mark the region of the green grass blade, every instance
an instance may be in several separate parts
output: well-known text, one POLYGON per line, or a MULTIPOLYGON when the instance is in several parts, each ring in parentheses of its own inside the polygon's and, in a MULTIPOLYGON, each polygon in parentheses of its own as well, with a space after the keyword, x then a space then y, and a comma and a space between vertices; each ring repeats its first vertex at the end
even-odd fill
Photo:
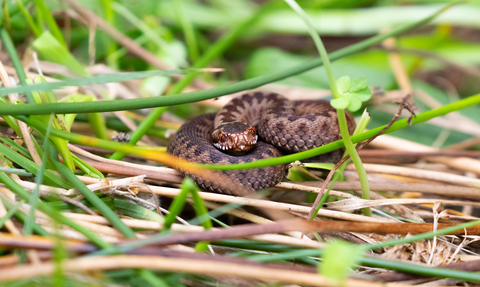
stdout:
POLYGON ((29 12, 27 8, 26 8, 21 0, 15 0, 16 3, 20 9, 30 27, 30 28, 36 37, 38 37, 40 36, 42 32, 37 26, 29 12))
MULTIPOLYGON (((62 157, 65 164, 73 171, 75 170, 75 164, 74 166, 72 155, 67 146, 68 141, 54 136, 50 139, 62 157)), ((36 103, 38 104, 47 103, 53 103, 57 101, 55 96, 51 90, 47 90, 43 91, 33 91, 32 94, 36 103)), ((65 118, 66 116, 60 114, 54 116, 53 125, 55 129, 62 130, 68 132, 70 128, 67 124, 65 118)), ((43 76, 38 76, 33 79, 27 78, 25 82, 29 85, 42 83, 46 82, 43 76)), ((41 120, 43 120, 45 124, 50 124, 51 116, 42 115, 40 116, 32 116, 37 117, 41 120)), ((76 115, 69 114, 68 116, 73 117, 76 115)))
POLYGON ((79 158, 74 154, 72 154, 72 156, 75 166, 76 166, 86 174, 86 176, 87 176, 99 179, 105 179, 104 175, 99 171, 81 159, 79 158))
POLYGON ((28 150, 24 147, 20 145, 13 140, 5 137, 0 137, 0 141, 7 145, 8 145, 14 150, 30 160, 32 160, 32 158, 28 150))
MULTIPOLYGON (((2 144, 0 146, 0 154, 2 154, 15 163, 22 167, 29 172, 33 173, 33 174, 37 175, 40 169, 40 166, 32 161, 25 158, 9 148, 2 144)), ((64 188, 69 189, 73 187, 69 182, 47 170, 45 170, 44 175, 45 179, 45 183, 51 185, 64 188)))
MULTIPOLYGON (((7 51, 11 59, 19 80, 21 86, 25 86, 26 74, 23 68, 23 66, 18 55, 14 45, 10 36, 5 28, 1 28, 0 31, 0 36, 7 51)), ((35 104, 35 102, 31 93, 30 92, 26 92, 25 94, 27 99, 28 104, 35 104)))
POLYGON ((196 62, 199 54, 198 49, 198 45, 196 40, 195 33, 193 26, 184 10, 183 4, 181 0, 174 0, 172 3, 178 18, 180 21, 189 53, 190 58, 192 62, 196 62))
POLYGON ((115 209, 123 214, 133 218, 148 220, 155 221, 163 224, 165 220, 162 216, 155 212, 145 208, 137 204, 133 203, 123 200, 115 198, 114 203, 115 209))
MULTIPOLYGON (((196 214, 198 218, 204 218, 201 222, 203 227, 207 230, 212 228, 213 224, 208 216, 208 211, 203 200, 198 193, 199 189, 191 178, 188 177, 184 179, 181 187, 188 190, 188 191, 192 196, 196 214)), ((200 242, 196 244, 195 250, 198 252, 203 252, 208 251, 208 242, 200 242)))
POLYGON ((32 47, 39 53, 42 58, 48 61, 66 66, 67 67, 74 72, 80 75, 85 77, 89 76, 84 67, 77 60, 68 50, 65 43, 59 42, 57 38, 52 35, 49 31, 45 31, 32 43, 32 47))
POLYGON ((61 163, 53 155, 52 160, 60 174, 64 176, 68 181, 72 183, 75 187, 92 205, 96 207, 107 220, 123 234, 127 237, 132 238, 136 237, 134 232, 120 220, 116 214, 102 201, 90 190, 86 187, 84 183, 80 181, 74 173, 69 170, 66 166, 61 163))
MULTIPOLYGON (((64 245, 64 243, 60 238, 59 234, 56 234, 55 239, 55 246, 53 250, 55 268, 53 274, 54 283, 53 286, 56 287, 62 287, 66 286, 65 282, 66 276, 64 272, 64 269, 62 264, 63 260, 67 259, 68 255, 67 251, 64 245)), ((56 225, 55 227, 56 231, 58 231, 60 227, 56 225)))
MULTIPOLYGON (((12 128, 17 136, 22 136, 18 123, 15 118, 14 118, 10 116, 2 116, 3 120, 4 119, 8 126, 12 128)), ((11 105, 11 104, 6 98, 0 97, 0 105, 11 105)))
POLYGON ((43 17, 46 21, 49 27, 51 32, 57 41, 55 41, 59 43, 66 48, 67 46, 63 36, 55 20, 50 11, 46 6, 43 0, 34 0, 35 4, 39 9, 39 10, 43 17))
POLYGON ((46 166, 48 150, 50 147, 49 139, 51 130, 53 125, 53 121, 54 115, 52 114, 48 122, 47 127, 43 149, 43 154, 42 163, 39 169, 35 179, 36 187, 32 193, 29 200, 30 208, 29 219, 25 222, 23 232, 24 236, 28 236, 32 234, 32 227, 35 220, 35 213, 39 199, 40 193, 39 188, 43 181, 44 172, 46 171, 46 166))
MULTIPOLYGON (((137 127, 130 136, 130 139, 128 145, 133 146, 140 140, 147 131, 151 127, 155 124, 157 120, 167 109, 166 107, 160 107, 151 111, 148 115, 137 127)), ((127 153, 117 151, 109 158, 115 160, 121 160, 127 153)))
POLYGON ((1 218, 0 219, 0 228, 3 228, 3 226, 6 222, 8 220, 15 214, 18 212, 20 207, 23 203, 24 202, 18 202, 18 203, 8 210, 7 214, 1 218))
POLYGON ((154 43, 158 46, 159 49, 165 51, 169 49, 167 43, 152 29, 143 21, 136 16, 124 6, 116 2, 112 1, 110 4, 111 8, 121 15, 129 22, 142 32, 145 35, 154 43))
POLYGON ((15 174, 21 176, 28 177, 32 177, 33 175, 34 174, 24 171, 26 170, 13 168, 0 167, 0 171, 4 172, 8 174, 15 174))
POLYGON ((176 222, 176 217, 179 216, 185 205, 187 200, 187 197, 190 191, 187 180, 187 178, 185 178, 180 187, 181 191, 174 199, 170 206, 169 210, 169 214, 165 217, 164 229, 170 229, 171 225, 176 222))
MULTIPOLYGON (((118 70, 118 57, 109 57, 114 53, 115 53, 117 45, 115 41, 109 37, 103 37, 103 40, 107 47, 107 52, 108 56, 106 59, 108 66, 113 67, 113 68, 118 70)), ((110 25, 115 26, 114 23, 114 14, 110 4, 113 0, 102 0, 102 5, 105 12, 105 19, 110 25)))
MULTIPOLYGON (((4 96, 10 93, 22 93, 34 91, 40 91, 56 89, 66 86, 100 85, 106 83, 126 81, 151 77, 154 76, 172 76, 187 73, 189 70, 171 70, 167 71, 159 70, 151 70, 153 71, 119 73, 115 74, 107 74, 89 77, 72 78, 57 82, 47 82, 28 86, 11 88, 4 88, 0 89, 0 95, 4 96)), ((68 103, 75 105, 78 103, 68 103)), ((97 105, 98 103, 93 104, 97 105)))
POLYGON ((87 113, 89 123, 91 128, 93 128, 95 134, 97 138, 104 139, 106 140, 109 139, 106 124, 102 114, 100 113, 89 113, 88 115, 87 113))

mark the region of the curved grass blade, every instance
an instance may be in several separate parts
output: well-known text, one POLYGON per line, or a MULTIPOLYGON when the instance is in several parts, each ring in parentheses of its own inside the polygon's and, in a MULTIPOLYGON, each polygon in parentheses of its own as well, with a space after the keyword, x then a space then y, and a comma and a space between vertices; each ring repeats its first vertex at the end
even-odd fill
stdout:
POLYGON ((23 232, 24 236, 28 236, 32 234, 32 227, 35 220, 35 213, 39 199, 40 193, 39 188, 43 181, 44 174, 46 170, 46 165, 48 152, 49 148, 51 148, 49 140, 51 131, 53 126, 54 115, 52 114, 49 118, 47 125, 47 130, 45 136, 45 140, 43 144, 43 152, 42 163, 38 171, 37 175, 35 179, 36 187, 32 193, 29 200, 30 208, 29 217, 27 221, 25 222, 23 232))
MULTIPOLYGON (((0 36, 11 59, 19 80, 21 86, 25 86, 26 74, 23 68, 22 62, 21 62, 14 45, 10 36, 5 28, 1 28, 3 29, 0 29, 0 36)), ((35 102, 31 93, 26 91, 25 95, 29 104, 35 104, 35 102)))
MULTIPOLYGON (((114 82, 119 82, 132 80, 146 78, 154 76, 170 76, 184 74, 192 70, 190 68, 185 70, 170 70, 166 71, 162 70, 157 70, 138 72, 131 72, 111 74, 107 74, 89 77, 72 78, 57 82, 49 82, 26 86, 11 88, 4 88, 0 89, 0 96, 4 96, 10 93, 24 93, 34 91, 39 91, 56 89, 66 86, 99 85, 114 82)), ((61 103, 61 105, 79 105, 81 103, 61 103)), ((96 106, 99 103, 95 103, 96 106)), ((62 112, 58 113, 62 115, 62 112)))
MULTIPOLYGON (((191 164, 190 167, 199 167, 222 170, 230 170, 256 168, 274 165, 284 164, 308 158, 332 151, 343 147, 343 141, 340 140, 314 149, 294 154, 276 158, 265 159, 247 163, 223 165, 209 165, 191 164)), ((138 147, 134 147, 109 141, 101 140, 76 134, 53 130, 52 133, 53 135, 67 139, 73 143, 81 144, 91 146, 97 146, 111 150, 122 151, 122 152, 142 155, 146 154, 146 150, 138 147)), ((448 104, 436 109, 419 114, 412 119, 412 124, 416 124, 424 122, 436 117, 445 115, 451 112, 463 109, 480 103, 480 93, 456 102, 448 104)), ((357 143, 366 140, 372 137, 382 130, 386 126, 384 125, 352 137, 352 142, 357 143)), ((396 122, 388 129, 383 134, 390 133, 399 129, 410 126, 407 118, 396 122)), ((19 119, 40 130, 45 129, 37 122, 28 118, 18 117, 19 119)), ((160 152, 156 150, 151 152, 152 154, 160 152)))
MULTIPOLYGON (((4 145, 0 143, 0 154, 2 154, 12 161, 19 165, 29 172, 36 174, 40 171, 40 166, 32 161, 27 159, 4 145)), ((69 189, 73 187, 69 182, 47 170, 45 170, 44 175, 46 184, 64 188, 69 189)))
MULTIPOLYGON (((75 166, 71 154, 67 146, 68 141, 54 136, 52 136, 51 139, 44 139, 47 140, 51 140, 62 157, 63 160, 70 170, 75 171, 75 166)), ((38 104, 47 103, 53 103, 57 101, 55 96, 51 90, 44 91, 33 91, 32 94, 36 103, 38 104)), ((67 125, 66 120, 64 115, 60 114, 53 116, 54 119, 52 124, 55 129, 62 130, 66 132, 70 131, 70 126, 67 125)), ((33 79, 27 78, 25 82, 29 85, 36 83, 41 83, 46 81, 43 76, 38 76, 33 79)), ((50 128, 50 120, 52 119, 52 113, 50 116, 44 115, 32 116, 37 117, 41 120, 50 128)), ((48 127, 47 130, 48 133, 48 127)))
POLYGON ((53 38, 57 40, 56 41, 54 41, 59 43, 65 47, 67 46, 62 34, 53 16, 50 11, 46 6, 43 0, 34 0, 37 10, 41 13, 43 17, 46 21, 49 27, 51 32, 55 38, 53 38))

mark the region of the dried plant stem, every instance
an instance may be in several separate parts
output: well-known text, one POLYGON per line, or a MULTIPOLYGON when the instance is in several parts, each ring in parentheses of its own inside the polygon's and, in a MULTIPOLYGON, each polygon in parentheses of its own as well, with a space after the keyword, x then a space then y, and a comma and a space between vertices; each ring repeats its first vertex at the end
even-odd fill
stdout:
MULTIPOLYGON (((419 152, 426 151, 424 152, 439 151, 437 149, 424 145, 403 139, 392 137, 394 136, 384 135, 372 143, 372 146, 379 148, 383 148, 392 150, 405 151, 410 151, 414 150, 419 152)), ((457 157, 453 158, 449 157, 425 157, 425 159, 431 162, 441 163, 461 170, 470 171, 480 175, 480 160, 464 157, 457 157)))
MULTIPOLYGON (((65 271, 92 271, 107 270, 129 268, 144 268, 158 270, 202 274, 230 276, 236 276, 261 280, 281 282, 285 282, 315 286, 329 286, 325 278, 317 274, 288 270, 281 270, 272 268, 224 262, 218 262, 207 260, 172 258, 156 256, 121 255, 119 256, 109 256, 87 257, 76 259, 65 260, 62 266, 65 271)), ((35 276, 46 275, 52 274, 56 266, 52 263, 43 263, 38 265, 34 265, 22 266, 0 270, 0 281, 14 280, 28 278, 35 276)), ((346 281, 347 286, 368 287, 388 287, 389 284, 368 282, 350 279, 346 281)))
MULTIPOLYGON (((24 141, 27 148, 32 158, 35 163, 41 166, 42 161, 37 151, 31 138, 30 132, 29 132, 27 124, 21 121, 17 121, 24 141)), ((13 87, 9 77, 2 63, 0 61, 0 77, 5 87, 13 87)), ((16 100, 18 99, 18 95, 14 94, 9 94, 8 96, 11 103, 16 105, 16 100)))
MULTIPOLYGON (((431 180, 442 182, 446 182, 464 186, 475 187, 480 187, 480 179, 472 178, 464 176, 443 172, 426 170, 415 168, 385 165, 375 164, 365 164, 365 168, 368 172, 375 173, 391 174, 405 176, 412 178, 431 180)), ((355 168, 352 166, 347 166, 345 170, 352 170, 355 168)))
MULTIPOLYGON (((202 199, 217 202, 221 202, 236 203, 241 205, 245 205, 278 210, 291 211, 295 211, 301 213, 308 214, 311 208, 306 206, 269 201, 265 200, 242 197, 237 197, 228 195, 205 192, 197 192, 202 199)), ((388 219, 367 217, 365 216, 327 210, 320 210, 317 216, 323 216, 340 219, 362 222, 394 222, 388 219)), ((139 191, 147 193, 153 193, 170 197, 174 197, 181 193, 179 189, 155 186, 151 186, 147 189, 141 186, 139 191)))
MULTIPOLYGON (((417 192, 447 196, 476 199, 480 199, 480 188, 469 187, 454 185, 439 184, 411 183, 395 181, 396 182, 379 182, 371 181, 370 189, 374 191, 414 192, 417 192)), ((316 182, 302 182, 300 183, 282 183, 276 186, 279 187, 319 193, 322 183, 316 182)), ((357 181, 347 181, 343 182, 336 182, 333 187, 334 189, 341 190, 360 190, 360 183, 357 181)), ((333 191, 332 195, 343 197, 343 193, 337 193, 333 191)))

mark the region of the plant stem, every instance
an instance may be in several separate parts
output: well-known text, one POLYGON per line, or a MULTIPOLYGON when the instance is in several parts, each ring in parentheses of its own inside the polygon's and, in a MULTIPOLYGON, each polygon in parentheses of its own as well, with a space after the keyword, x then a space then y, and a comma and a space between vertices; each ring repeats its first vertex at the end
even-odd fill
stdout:
MULTIPOLYGON (((345 113, 344 109, 337 109, 337 115, 338 119, 341 133, 347 152, 350 156, 358 174, 361 186, 362 194, 362 199, 370 199, 370 192, 368 179, 366 171, 355 147, 352 141, 348 130, 345 113)), ((367 216, 371 216, 371 209, 369 208, 362 209, 363 214, 367 216)))
MULTIPOLYGON (((26 78, 26 74, 24 70, 20 59, 16 51, 15 47, 11 38, 6 29, 2 28, 0 31, 0 36, 7 51, 10 57, 20 82, 20 86, 26 86, 25 80, 26 78)), ((35 104, 33 97, 31 92, 26 92, 25 95, 29 104, 35 104)))

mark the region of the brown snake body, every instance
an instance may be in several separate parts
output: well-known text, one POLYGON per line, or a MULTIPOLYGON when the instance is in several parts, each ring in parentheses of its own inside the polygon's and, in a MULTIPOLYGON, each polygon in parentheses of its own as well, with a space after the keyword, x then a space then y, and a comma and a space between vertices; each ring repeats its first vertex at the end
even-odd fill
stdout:
MULTIPOLYGON (((245 94, 232 100, 216 114, 207 114, 191 119, 181 126, 172 139, 167 149, 168 153, 196 163, 215 164, 228 164, 243 163, 282 155, 312 149, 341 139, 336 110, 326 101, 291 101, 276 93, 258 92, 245 94), (258 128, 260 140, 248 154, 238 155, 229 155, 218 149, 213 145, 212 134, 215 128, 234 121, 243 121, 258 128)), ((281 181, 285 172, 285 165, 281 165, 253 169, 218 171, 214 171, 225 175, 235 184, 250 192, 273 186, 281 181)), ((193 176, 191 176, 201 188, 215 192, 228 193, 236 193, 232 188, 227 188, 214 181, 193 176)), ((332 152, 309 159, 310 161, 329 162, 338 162, 341 158, 344 150, 337 150, 332 152)), ((241 134, 228 143, 244 146, 239 140, 257 137, 241 134)), ((349 132, 353 133, 355 123, 352 115, 347 113, 349 132)))

